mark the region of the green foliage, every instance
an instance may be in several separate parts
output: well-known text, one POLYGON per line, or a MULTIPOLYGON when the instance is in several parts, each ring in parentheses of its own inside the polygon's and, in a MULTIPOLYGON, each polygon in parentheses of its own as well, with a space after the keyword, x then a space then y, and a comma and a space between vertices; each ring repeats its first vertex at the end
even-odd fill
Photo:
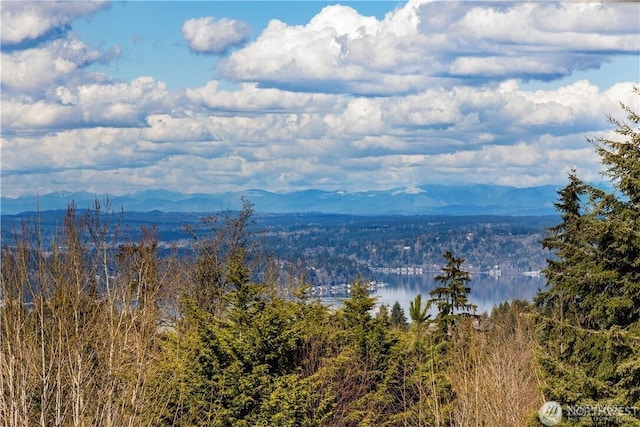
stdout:
POLYGON ((381 304, 379 308, 375 318, 377 322, 381 324, 381 326, 387 328, 391 326, 391 320, 390 318, 388 306, 385 304, 381 304))
POLYGON ((391 323, 382 316, 372 317, 370 313, 376 301, 369 296, 369 290, 365 283, 357 281, 351 285, 351 294, 336 315, 339 327, 334 336, 335 355, 328 358, 313 377, 317 386, 316 393, 319 400, 318 410, 322 417, 322 425, 358 426, 399 425, 391 422, 397 415, 398 408, 403 407, 400 401, 404 398, 405 405, 413 405, 413 401, 408 398, 408 387, 402 377, 407 374, 408 365, 399 366, 398 351, 407 350, 401 340, 406 339, 400 330, 391 327, 391 323))
POLYGON ((442 283, 429 292, 430 296, 429 305, 435 304, 439 311, 436 317, 436 321, 441 332, 446 333, 457 315, 474 313, 477 307, 473 304, 469 303, 467 296, 471 290, 467 285, 471 280, 468 272, 460 268, 465 259, 459 258, 455 258, 450 251, 445 251, 444 256, 447 263, 442 269, 444 274, 435 276, 435 281, 442 283))
POLYGON ((358 329, 362 332, 369 327, 371 319, 371 311, 375 305, 375 298, 370 297, 368 286, 362 279, 357 279, 350 287, 350 298, 344 301, 340 313, 346 330, 358 329))
POLYGON ((224 277, 226 292, 210 304, 201 298, 183 297, 181 308, 182 315, 174 331, 167 332, 165 342, 164 378, 171 378, 174 385, 166 423, 173 425, 225 425, 242 426, 269 425, 269 419, 279 419, 281 425, 309 425, 311 384, 297 373, 304 354, 305 342, 309 337, 304 315, 313 311, 306 304, 276 297, 272 284, 255 283, 250 280, 251 271, 247 264, 245 235, 250 209, 240 213, 238 218, 227 217, 226 221, 228 228, 221 235, 224 239, 215 241, 215 247, 224 249, 225 259, 224 277))
POLYGON ((305 427, 320 426, 319 422, 312 417, 310 413, 310 409, 313 403, 312 387, 308 378, 302 378, 297 374, 289 374, 281 376, 275 378, 269 393, 265 398, 261 406, 259 414, 254 425, 264 427, 278 426, 287 427, 305 427))
MULTIPOLYGON (((614 192, 608 193, 582 182, 574 173, 570 174, 568 185, 560 191, 556 206, 561 215, 562 222, 549 230, 547 237, 542 242, 543 246, 555 252, 556 258, 550 259, 544 272, 548 280, 548 288, 536 297, 537 317, 537 334, 540 345, 538 359, 547 381, 544 390, 547 399, 572 404, 589 404, 635 406, 639 404, 640 354, 640 209, 640 141, 639 116, 623 105, 629 120, 636 128, 609 118, 617 128, 616 133, 624 138, 621 142, 598 138, 590 141, 595 147, 615 188, 614 192)), ((609 425, 626 425, 627 421, 616 419, 609 425)), ((640 97, 640 91, 635 87, 635 93, 640 97)))
POLYGON ((170 423, 181 425, 267 425, 266 420, 279 401, 287 406, 281 415, 284 425, 307 425, 303 419, 310 410, 310 383, 295 373, 301 360, 305 334, 298 306, 293 302, 278 298, 259 300, 248 306, 235 306, 227 319, 216 319, 209 313, 199 308, 194 301, 184 300, 184 317, 175 333, 168 333, 165 344, 169 358, 166 362, 166 376, 177 378, 176 394, 172 403, 173 412, 170 423), (245 323, 238 323, 229 319, 242 319, 245 323))
POLYGON ((391 323, 394 327, 403 328, 407 328, 407 319, 405 313, 403 309, 397 300, 392 307, 391 314, 391 323))
MULTIPOLYGON (((616 128, 614 132, 622 137, 623 141, 615 141, 604 138, 596 138, 589 141, 595 146, 605 168, 605 173, 612 179, 616 186, 625 197, 630 207, 640 208, 640 133, 639 129, 640 119, 640 112, 633 111, 629 106, 622 104, 622 109, 627 115, 628 123, 623 123, 609 116, 609 120, 616 128)), ((633 92, 640 97, 640 87, 635 86, 633 92)))
POLYGON ((428 313, 429 306, 426 303, 424 307, 422 305, 422 294, 418 294, 413 301, 410 302, 409 314, 412 321, 418 328, 427 321, 431 317, 428 313))

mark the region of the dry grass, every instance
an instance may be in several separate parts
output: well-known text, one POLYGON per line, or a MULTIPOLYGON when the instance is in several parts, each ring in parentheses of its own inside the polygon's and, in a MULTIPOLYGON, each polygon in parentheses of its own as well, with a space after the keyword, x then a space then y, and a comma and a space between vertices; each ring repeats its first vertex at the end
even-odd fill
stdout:
POLYGON ((474 330, 470 321, 459 326, 453 340, 449 370, 450 378, 455 395, 451 424, 457 426, 522 426, 527 422, 543 403, 534 356, 533 322, 529 316, 515 312, 515 308, 511 307, 507 313, 496 318, 494 326, 491 330, 484 332, 474 330))

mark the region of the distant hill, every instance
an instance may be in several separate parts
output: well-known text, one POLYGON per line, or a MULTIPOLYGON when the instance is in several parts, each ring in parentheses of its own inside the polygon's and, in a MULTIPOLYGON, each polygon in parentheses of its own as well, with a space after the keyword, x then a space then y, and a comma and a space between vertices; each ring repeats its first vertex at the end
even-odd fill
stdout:
POLYGON ((149 190, 117 196, 84 192, 58 192, 36 196, 32 195, 13 198, 0 196, 0 212, 5 215, 25 212, 64 209, 72 200, 80 209, 89 208, 96 199, 102 201, 108 196, 112 209, 145 212, 156 210, 167 212, 213 212, 229 209, 234 210, 239 208, 243 198, 253 203, 257 212, 284 213, 301 213, 308 212, 362 215, 383 215, 394 214, 407 215, 424 214, 477 215, 481 214, 500 215, 547 215, 556 213, 553 204, 557 197, 558 187, 550 185, 526 188, 489 185, 425 185, 419 187, 357 192, 309 190, 284 193, 276 193, 255 189, 243 191, 208 194, 199 193, 189 194, 164 190, 149 190))

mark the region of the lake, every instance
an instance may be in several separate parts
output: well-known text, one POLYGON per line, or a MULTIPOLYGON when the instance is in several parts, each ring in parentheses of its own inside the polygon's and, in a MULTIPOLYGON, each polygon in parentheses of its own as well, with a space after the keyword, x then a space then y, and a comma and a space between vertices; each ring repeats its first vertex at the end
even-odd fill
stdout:
MULTIPOLYGON (((547 280, 542 276, 528 276, 520 274, 503 274, 497 277, 486 274, 472 274, 469 284, 471 291, 469 295, 470 301, 478 306, 477 313, 490 312, 492 308, 501 302, 517 299, 532 301, 539 289, 544 289, 547 280)), ((396 301, 400 303, 408 317, 409 303, 421 292, 424 302, 428 297, 428 293, 437 286, 433 277, 438 273, 434 272, 418 275, 378 274, 373 278, 379 282, 384 282, 386 286, 374 288, 371 295, 377 298, 378 305, 385 304, 391 307, 396 301)), ((336 294, 329 296, 323 296, 319 299, 326 304, 335 306, 348 297, 348 294, 336 294)), ((436 312, 436 307, 432 307, 432 317, 436 312)))

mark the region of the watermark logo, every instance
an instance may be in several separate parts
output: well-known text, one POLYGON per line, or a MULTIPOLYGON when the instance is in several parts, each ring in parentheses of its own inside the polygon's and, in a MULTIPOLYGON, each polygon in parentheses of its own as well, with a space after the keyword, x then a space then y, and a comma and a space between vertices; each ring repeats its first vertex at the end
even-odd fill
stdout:
POLYGON ((640 415, 640 407, 630 407, 618 405, 567 405, 564 410, 558 401, 547 401, 541 407, 538 412, 539 419, 544 426, 555 426, 561 422, 563 415, 569 422, 576 422, 582 419, 588 419, 598 422, 604 422, 616 419, 629 419, 638 420, 640 415))
POLYGON ((630 419, 637 420, 640 413, 640 408, 636 407, 631 407, 619 405, 573 405, 571 406, 567 406, 565 413, 566 418, 570 421, 578 421, 583 418, 588 418, 594 421, 602 422, 611 421, 617 419, 630 419))
POLYGON ((546 426, 555 426, 561 421, 562 417, 562 410, 561 405, 557 402, 553 401, 549 401, 544 403, 541 407, 538 412, 538 416, 542 424, 546 426))

